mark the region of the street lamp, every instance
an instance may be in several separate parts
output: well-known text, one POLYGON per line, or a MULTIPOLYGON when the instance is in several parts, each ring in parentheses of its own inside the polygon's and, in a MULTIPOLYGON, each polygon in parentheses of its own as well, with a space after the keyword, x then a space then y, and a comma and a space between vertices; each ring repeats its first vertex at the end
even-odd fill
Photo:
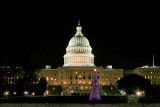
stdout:
POLYGON ((24 91, 24 95, 28 95, 28 91, 24 91))
POLYGON ((33 93, 30 95, 35 96, 35 92, 31 92, 33 93))
POLYGON ((5 91, 4 94, 6 97, 9 95, 9 91, 5 91))
POLYGON ((18 94, 16 93, 18 92, 13 92, 14 95, 18 94))
POLYGON ((137 92, 136 93, 137 96, 141 96, 141 92, 139 91, 137 92))

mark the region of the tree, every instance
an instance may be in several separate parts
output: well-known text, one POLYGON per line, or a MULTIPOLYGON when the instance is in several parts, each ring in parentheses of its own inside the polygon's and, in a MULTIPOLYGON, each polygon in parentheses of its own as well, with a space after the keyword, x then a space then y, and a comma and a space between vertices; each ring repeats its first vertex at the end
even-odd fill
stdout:
POLYGON ((90 86, 92 86, 90 94, 90 96, 89 100, 101 100, 99 89, 98 81, 96 72, 94 72, 94 77, 93 78, 92 85, 90 86))
POLYGON ((22 96, 24 91, 25 91, 25 81, 26 80, 22 79, 19 78, 16 83, 15 86, 15 90, 17 93, 17 95, 22 96))
POLYGON ((103 88, 104 92, 108 93, 106 94, 109 95, 119 95, 121 93, 117 90, 119 89, 113 85, 104 85, 103 88))
POLYGON ((2 95, 4 90, 4 86, 2 76, 0 74, 0 99, 2 95))
POLYGON ((143 78, 143 77, 136 74, 132 74, 132 75, 127 76, 118 81, 118 88, 119 90, 123 90, 127 92, 127 94, 135 94, 137 90, 138 91, 145 91, 146 96, 147 95, 150 95, 151 94, 151 90, 152 88, 150 80, 143 78))
POLYGON ((38 89, 38 93, 39 95, 43 95, 47 87, 47 82, 45 78, 46 77, 41 77, 40 81, 39 82, 38 89))
POLYGON ((61 85, 57 85, 53 86, 50 85, 48 88, 50 94, 53 95, 60 96, 62 91, 62 86, 61 85))

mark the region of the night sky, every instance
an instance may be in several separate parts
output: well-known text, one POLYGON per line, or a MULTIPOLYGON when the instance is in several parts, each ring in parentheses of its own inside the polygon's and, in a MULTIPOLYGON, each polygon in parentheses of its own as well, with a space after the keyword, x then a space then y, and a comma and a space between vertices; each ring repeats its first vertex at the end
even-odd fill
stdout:
POLYGON ((79 15, 69 14, 67 15, 62 13, 60 14, 54 14, 51 9, 46 12, 35 10, 31 12, 20 12, 24 14, 16 14, 13 12, 0 16, 0 27, 1 31, 0 33, 1 37, 0 42, 1 49, 0 54, 0 65, 6 65, 6 55, 7 57, 7 65, 14 66, 18 66, 29 67, 34 66, 39 67, 43 67, 48 64, 55 68, 63 65, 63 56, 66 52, 65 51, 70 39, 75 35, 76 31, 76 27, 78 23, 78 20, 80 17, 83 35, 87 37, 93 50, 92 52, 95 56, 95 66, 101 66, 106 67, 107 65, 111 65, 115 68, 126 69, 134 69, 137 67, 145 65, 152 65, 152 55, 155 54, 155 65, 160 66, 160 50, 159 43, 160 39, 158 38, 159 34, 159 24, 160 26, 157 10, 156 8, 145 7, 139 8, 116 8, 112 7, 103 9, 103 14, 98 14, 98 12, 86 15, 87 14, 79 15))

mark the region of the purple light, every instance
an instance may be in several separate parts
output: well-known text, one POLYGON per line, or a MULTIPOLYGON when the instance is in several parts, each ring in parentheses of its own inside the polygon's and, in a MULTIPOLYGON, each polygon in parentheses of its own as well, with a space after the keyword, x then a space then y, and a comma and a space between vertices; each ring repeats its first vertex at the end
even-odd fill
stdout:
POLYGON ((90 102, 92 100, 101 100, 99 89, 98 80, 97 79, 97 75, 95 71, 94 73, 94 77, 93 78, 92 85, 90 86, 92 86, 90 94, 90 99, 89 97, 90 102))

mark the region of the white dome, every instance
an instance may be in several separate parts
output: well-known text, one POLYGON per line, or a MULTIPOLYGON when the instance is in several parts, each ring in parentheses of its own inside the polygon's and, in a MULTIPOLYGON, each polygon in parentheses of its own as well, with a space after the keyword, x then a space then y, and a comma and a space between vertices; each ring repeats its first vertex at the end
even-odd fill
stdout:
POLYGON ((77 36, 72 37, 70 41, 69 42, 68 48, 69 47, 81 46, 84 47, 90 47, 90 46, 89 42, 87 38, 81 35, 77 35, 77 36))
POLYGON ((82 31, 82 26, 81 28, 80 23, 77 27, 77 31, 74 37, 72 37, 66 49, 66 54, 64 56, 64 66, 94 66, 94 55, 92 53, 92 49, 88 40, 85 36, 83 36, 81 29, 82 31))

